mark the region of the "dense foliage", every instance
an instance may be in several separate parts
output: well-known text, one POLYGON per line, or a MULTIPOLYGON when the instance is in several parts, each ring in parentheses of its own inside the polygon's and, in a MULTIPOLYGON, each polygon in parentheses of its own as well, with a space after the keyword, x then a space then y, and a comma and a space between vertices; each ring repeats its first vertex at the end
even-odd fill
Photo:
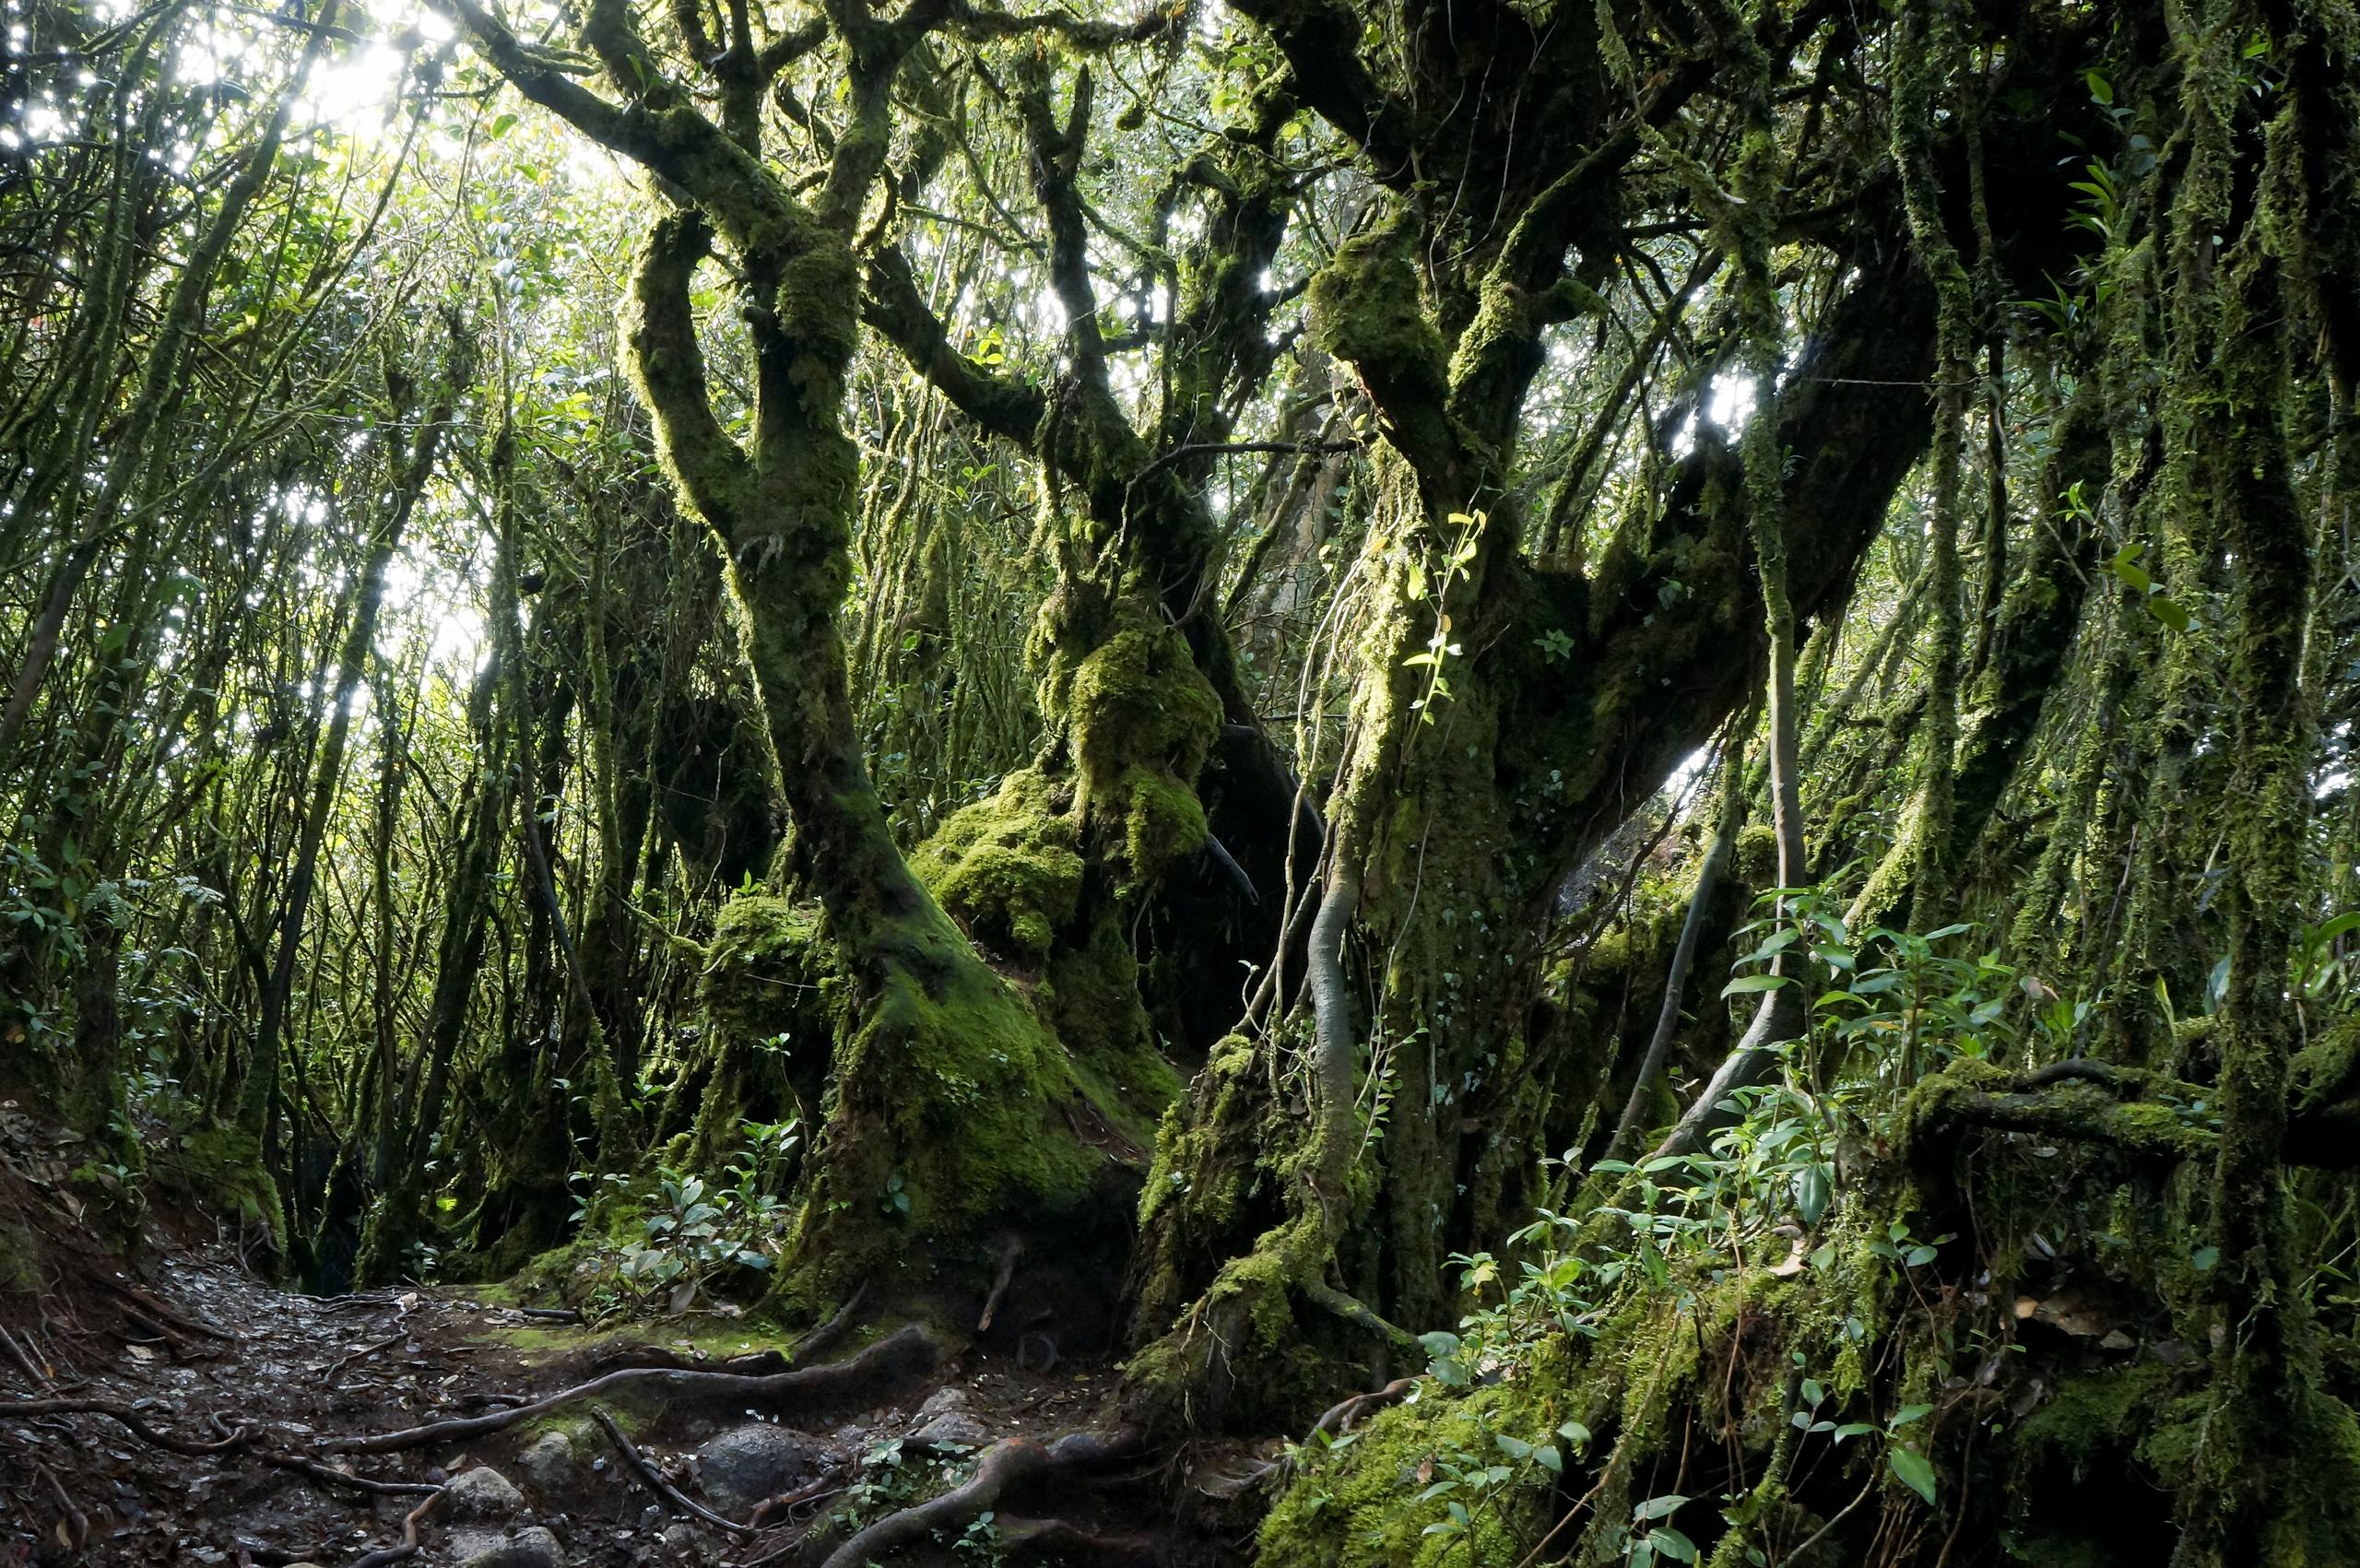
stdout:
POLYGON ((1258 1483, 1269 1562, 2344 1562, 2360 1558, 2359 796, 2360 622, 2347 494, 2360 350, 2360 13, 2345 0, 1204 0, 1156 9, 966 0, 233 6, 194 0, 8 0, 0 62, 0 1085, 79 1129, 91 1222, 127 1234, 151 1205, 196 1203, 305 1287, 513 1278, 603 1314, 675 1314, 719 1298, 814 1322, 853 1299, 970 1319, 1020 1266, 1059 1280, 1057 1335, 1127 1357, 1127 1418, 1153 1440, 1308 1432, 1258 1483))

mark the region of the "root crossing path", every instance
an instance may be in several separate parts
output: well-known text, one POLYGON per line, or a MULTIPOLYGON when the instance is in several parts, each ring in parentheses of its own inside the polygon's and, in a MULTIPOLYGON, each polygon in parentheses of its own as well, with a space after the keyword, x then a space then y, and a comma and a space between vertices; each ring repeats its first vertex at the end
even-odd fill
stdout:
POLYGON ((569 1564, 1148 1563, 1224 1560, 1148 1533, 1161 1470, 1104 1422, 1115 1378, 1107 1368, 1068 1361, 1046 1372, 982 1357, 914 1326, 868 1323, 818 1356, 722 1313, 602 1328, 451 1288, 318 1298, 287 1293, 249 1273, 228 1246, 152 1253, 137 1278, 96 1261, 41 1298, 6 1297, 0 1339, 0 1563, 166 1563, 246 1568, 372 1568, 398 1562, 469 1568, 562 1568, 569 1564))

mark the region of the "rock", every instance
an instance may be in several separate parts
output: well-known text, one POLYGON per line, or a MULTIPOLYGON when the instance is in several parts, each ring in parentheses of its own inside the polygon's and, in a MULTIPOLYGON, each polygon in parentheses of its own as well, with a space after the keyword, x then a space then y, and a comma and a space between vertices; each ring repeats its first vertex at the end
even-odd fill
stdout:
POLYGON ((494 1522, 516 1517, 525 1508, 523 1494, 509 1479, 487 1466, 478 1466, 461 1473, 448 1481, 440 1510, 451 1520, 494 1522))
POLYGON ((505 1536, 488 1531, 466 1531, 454 1536, 451 1542, 452 1556, 460 1568, 564 1568, 565 1555, 556 1537, 544 1527, 529 1527, 505 1536))
POLYGON ((936 1417, 913 1434, 916 1441, 981 1447, 991 1441, 990 1433, 978 1421, 963 1413, 952 1411, 936 1417))
POLYGON ((689 1525, 677 1522, 667 1527, 661 1532, 660 1539, 666 1550, 677 1560, 692 1558, 697 1546, 696 1534, 689 1525))
POLYGON ((912 1420, 922 1425, 937 1417, 955 1411, 965 1412, 970 1397, 966 1388, 954 1385, 947 1385, 936 1390, 919 1408, 912 1420))
POLYGON ((654 1531, 661 1527, 664 1517, 663 1509, 658 1505, 651 1504, 643 1510, 638 1522, 638 1528, 647 1531, 654 1531))
POLYGON ((725 1432, 705 1444, 698 1452, 700 1484, 720 1512, 741 1518, 760 1503, 807 1481, 818 1472, 819 1456, 811 1438, 795 1430, 758 1423, 725 1432))
POLYGON ((545 1432, 518 1456, 517 1466, 535 1488, 545 1494, 557 1494, 570 1490, 580 1482, 583 1468, 572 1440, 564 1432, 551 1430, 545 1432))

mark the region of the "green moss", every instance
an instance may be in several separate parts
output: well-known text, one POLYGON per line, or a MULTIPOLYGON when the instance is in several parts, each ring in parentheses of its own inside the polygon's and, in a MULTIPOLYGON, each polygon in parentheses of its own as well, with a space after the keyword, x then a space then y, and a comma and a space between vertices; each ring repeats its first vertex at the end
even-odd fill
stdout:
POLYGON ((258 1137, 231 1126, 222 1126, 183 1135, 175 1149, 156 1155, 153 1168, 159 1177, 197 1201, 247 1225, 268 1232, 275 1244, 283 1244, 280 1196, 264 1162, 258 1137))
POLYGON ((1380 1412, 1348 1445, 1305 1456, 1305 1469, 1281 1495, 1259 1531, 1257 1562, 1267 1568, 1439 1568, 1522 1562, 1545 1533, 1558 1507, 1554 1480, 1542 1466, 1514 1460, 1498 1442, 1558 1445, 1567 1474, 1578 1473, 1556 1429, 1563 1421, 1585 1419, 1577 1363, 1565 1345, 1552 1344, 1502 1382, 1457 1397, 1428 1385, 1417 1401, 1380 1412), (1466 1488, 1422 1498, 1431 1482, 1448 1478, 1447 1466, 1511 1468, 1511 1479, 1481 1498, 1466 1488), (1469 1512, 1470 1534, 1427 1530, 1449 1521, 1454 1500, 1469 1512))
POLYGON ((0 1223, 0 1290, 29 1293, 41 1291, 45 1282, 41 1262, 41 1251, 37 1239, 30 1229, 15 1223, 0 1223))
POLYGON ((1074 816, 1058 806, 1056 784, 1037 769, 1009 773, 996 795, 956 812, 912 855, 912 867, 944 907, 976 940, 1003 958, 1037 965, 1049 956, 1058 932, 1076 918, 1084 868, 1074 816))
POLYGON ((1063 687, 1063 711, 1070 715, 1072 749, 1080 770, 1080 805, 1085 820, 1099 826, 1112 844, 1119 844, 1127 879, 1135 885, 1150 883, 1180 858, 1203 849, 1207 824, 1192 786, 1217 736, 1221 715, 1219 702, 1179 633, 1135 610, 1124 611, 1112 632, 1066 671, 1053 663, 1050 684, 1063 687))
POLYGON ((2167 1368, 2144 1360, 2075 1374, 2060 1382, 2053 1397, 2024 1420, 2017 1431, 2018 1462, 2024 1465, 2061 1461, 2078 1480, 2084 1467, 2108 1453, 2129 1453, 2154 1421, 2171 1378, 2167 1368))

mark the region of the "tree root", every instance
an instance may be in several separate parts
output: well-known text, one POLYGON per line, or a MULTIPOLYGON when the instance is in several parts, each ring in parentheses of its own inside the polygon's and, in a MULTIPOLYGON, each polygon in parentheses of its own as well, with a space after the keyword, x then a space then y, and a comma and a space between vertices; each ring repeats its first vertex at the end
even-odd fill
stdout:
POLYGON ((136 1436, 151 1445, 189 1457, 217 1454, 243 1444, 243 1433, 234 1432, 225 1440, 207 1442, 177 1437, 151 1426, 142 1416, 120 1402, 99 1399, 53 1398, 18 1401, 0 1401, 0 1417, 33 1417, 88 1413, 104 1415, 131 1430, 136 1436))
POLYGON ((1307 1301, 1356 1326, 1366 1329, 1386 1340, 1393 1349, 1414 1354, 1423 1354, 1423 1347, 1416 1337, 1388 1321, 1351 1295, 1314 1278, 1299 1281, 1296 1287, 1307 1301))
POLYGON ((858 1568, 941 1533, 952 1537, 996 1506, 1005 1493, 1056 1480, 1068 1480, 1136 1451, 1142 1439, 1136 1428, 1111 1433, 1073 1432, 1046 1444, 1025 1438, 1002 1439, 985 1451, 969 1480, 934 1498, 885 1516, 861 1530, 829 1555, 821 1568, 858 1568))
POLYGON ((400 1544, 372 1551, 356 1560, 348 1568, 384 1568, 387 1565, 407 1560, 419 1552, 419 1527, 425 1516, 442 1497, 445 1489, 438 1487, 406 1515, 403 1524, 403 1539, 400 1544))
POLYGON ((811 1331, 796 1344, 788 1362, 788 1370, 799 1370, 810 1366, 820 1356, 833 1349, 850 1330, 868 1289, 868 1282, 864 1279, 838 1311, 829 1320, 811 1331))
POLYGON ((470 1439, 506 1428, 572 1401, 631 1385, 652 1385, 662 1392, 731 1398, 776 1399, 796 1395, 819 1398, 840 1397, 876 1383, 932 1369, 941 1360, 942 1347, 924 1329, 912 1324, 844 1361, 764 1375, 701 1369, 625 1368, 519 1406, 478 1416, 447 1420, 393 1432, 335 1440, 324 1445, 326 1452, 383 1454, 443 1442, 470 1439))
POLYGON ((77 1553, 87 1546, 90 1529, 88 1516, 75 1503, 57 1477, 46 1465, 35 1460, 32 1467, 47 1486, 63 1513, 67 1535, 67 1543, 77 1553))
POLYGON ((736 1522, 693 1501, 673 1485, 624 1434, 611 1415, 604 1408, 593 1407, 592 1413, 626 1462, 655 1494, 675 1506, 738 1538, 752 1534, 752 1527, 736 1522))
POLYGON ((1415 1389, 1419 1380, 1414 1377, 1397 1378, 1376 1391, 1355 1395, 1335 1405, 1321 1416, 1311 1431, 1314 1436, 1328 1432, 1348 1431, 1353 1422, 1373 1412, 1398 1402, 1415 1389))
POLYGON ((1002 1514, 996 1517, 998 1542, 1004 1556, 1044 1556, 1065 1562, 1152 1564, 1160 1561, 1153 1539, 1140 1535, 1103 1535, 1087 1530, 1063 1518, 1020 1518, 1002 1514))

